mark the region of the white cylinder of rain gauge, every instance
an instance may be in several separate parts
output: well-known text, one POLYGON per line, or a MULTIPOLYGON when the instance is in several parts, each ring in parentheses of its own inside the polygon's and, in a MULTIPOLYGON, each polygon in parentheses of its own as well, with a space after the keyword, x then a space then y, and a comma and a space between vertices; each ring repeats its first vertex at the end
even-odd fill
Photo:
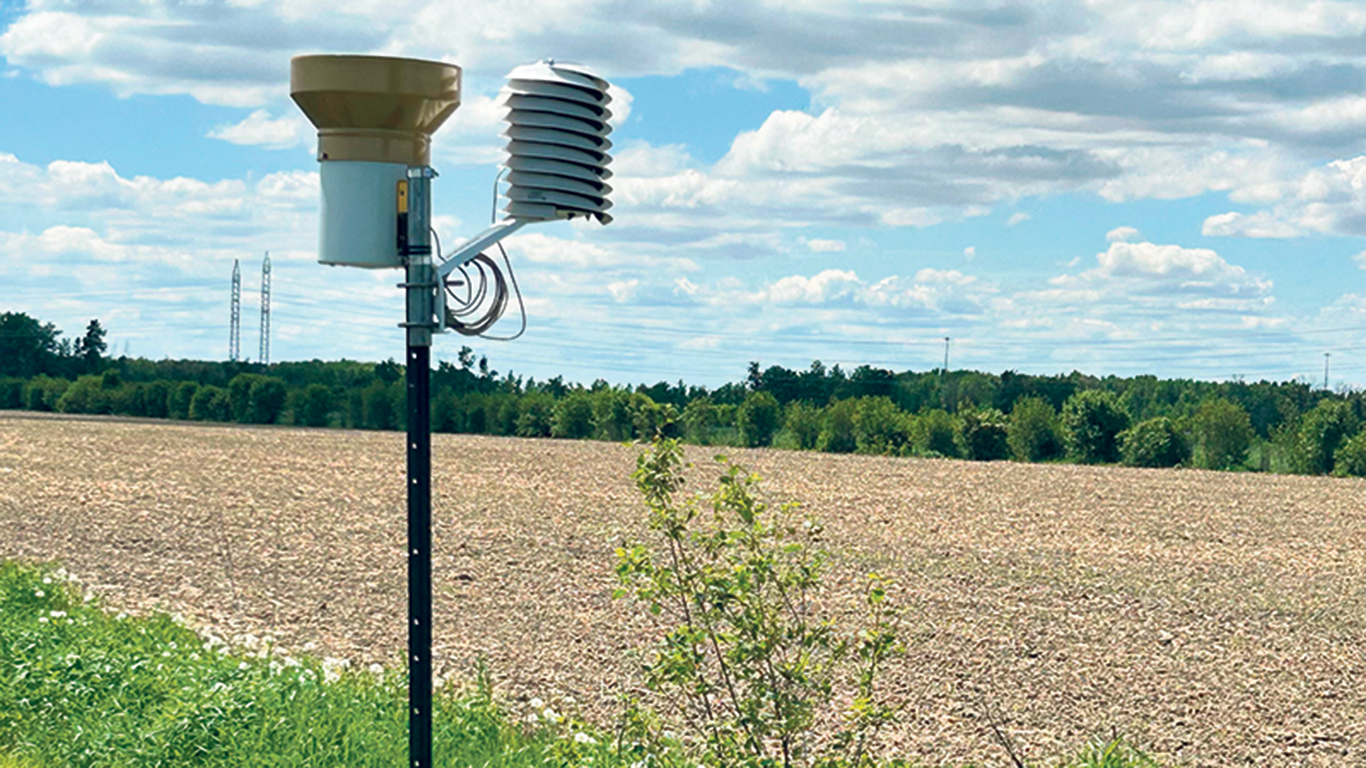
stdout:
POLYGON ((321 209, 319 262, 324 264, 372 268, 392 268, 402 266, 397 239, 398 183, 406 178, 407 164, 348 161, 328 161, 320 164, 321 190, 321 209))

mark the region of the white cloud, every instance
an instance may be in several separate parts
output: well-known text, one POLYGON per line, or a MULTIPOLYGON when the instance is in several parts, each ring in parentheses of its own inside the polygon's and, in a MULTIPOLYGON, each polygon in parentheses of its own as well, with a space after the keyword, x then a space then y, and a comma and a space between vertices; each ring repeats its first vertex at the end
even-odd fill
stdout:
POLYGON ((1239 236, 1259 238, 1286 238, 1318 233, 1332 235, 1366 235, 1366 154, 1349 159, 1335 161, 1309 171, 1296 180, 1280 185, 1266 195, 1262 201, 1272 203, 1271 207, 1251 214, 1233 212, 1212 216, 1206 219, 1202 230, 1208 235, 1239 236))
POLYGON ((1007 226, 1012 227, 1030 220, 1033 217, 1029 214, 1024 212, 1016 212, 1009 217, 1006 222, 1007 226))
POLYGON ((844 241, 836 239, 803 239, 801 240, 810 251, 818 253, 827 253, 842 252, 846 250, 847 246, 844 241))
POLYGON ((209 132, 208 137, 226 141, 234 144, 259 146, 270 149, 286 149, 298 146, 307 136, 311 135, 310 126, 306 119, 292 115, 279 118, 272 118, 266 109, 255 111, 240 123, 219 126, 209 132))
POLYGON ((964 249, 963 254, 965 261, 971 262, 975 259, 977 254, 975 246, 969 246, 964 249))
POLYGON ((1128 226, 1123 226, 1110 230, 1106 235, 1107 242, 1132 242, 1140 237, 1139 231, 1135 228, 1128 226))
POLYGON ((637 289, 640 285, 640 281, 635 279, 619 281, 612 282, 607 285, 607 291, 612 296, 613 300, 619 303, 623 303, 633 299, 637 289))

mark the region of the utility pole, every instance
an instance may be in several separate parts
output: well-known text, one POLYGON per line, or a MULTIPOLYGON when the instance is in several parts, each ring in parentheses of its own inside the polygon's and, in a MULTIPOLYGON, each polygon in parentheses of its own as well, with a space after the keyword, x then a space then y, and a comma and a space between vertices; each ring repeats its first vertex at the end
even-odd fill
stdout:
POLYGON ((1325 352, 1324 355, 1325 359, 1324 376, 1324 389, 1329 390, 1329 364, 1331 356, 1331 352, 1325 352))
POLYGON ((258 360, 263 365, 269 365, 270 343, 270 319, 271 265, 268 252, 266 252, 262 268, 260 331, 260 340, 258 360))
POLYGON ((939 378, 939 386, 941 397, 941 407, 949 411, 948 400, 948 396, 946 386, 946 376, 948 368, 950 343, 950 337, 946 336, 944 339, 945 343, 944 362, 941 368, 939 378))
POLYGON ((235 259, 232 276, 229 357, 230 362, 237 362, 240 357, 240 267, 239 260, 235 259))

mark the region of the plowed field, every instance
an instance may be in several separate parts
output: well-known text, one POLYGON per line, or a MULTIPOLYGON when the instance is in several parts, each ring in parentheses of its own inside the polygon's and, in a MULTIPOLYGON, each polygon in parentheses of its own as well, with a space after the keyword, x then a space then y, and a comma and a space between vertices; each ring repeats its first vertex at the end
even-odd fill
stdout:
MULTIPOLYGON (((1089 737, 1121 732, 1168 764, 1204 766, 1366 766, 1366 482, 1351 480, 1202 472, 897 459, 773 451, 733 451, 731 455, 760 473, 774 499, 796 499, 825 524, 834 553, 832 610, 852 607, 857 574, 872 568, 897 577, 911 653, 890 674, 891 687, 906 701, 905 722, 889 735, 896 752, 933 764, 963 761, 1006 764, 986 729, 982 702, 997 709, 1027 758, 1041 760, 1072 751, 1089 737)), ((220 634, 273 634, 283 645, 361 662, 397 660, 404 644, 404 442, 402 434, 122 422, 3 413, 0 417, 0 557, 55 558, 113 605, 134 609, 159 606, 220 634)), ((614 444, 438 435, 434 441, 438 664, 457 680, 479 654, 487 658, 502 695, 574 702, 587 715, 608 718, 618 691, 635 684, 627 652, 643 631, 632 609, 611 599, 613 547, 645 533, 631 480, 635 449, 614 444)), ((710 450, 696 449, 697 481, 708 479, 710 450)))

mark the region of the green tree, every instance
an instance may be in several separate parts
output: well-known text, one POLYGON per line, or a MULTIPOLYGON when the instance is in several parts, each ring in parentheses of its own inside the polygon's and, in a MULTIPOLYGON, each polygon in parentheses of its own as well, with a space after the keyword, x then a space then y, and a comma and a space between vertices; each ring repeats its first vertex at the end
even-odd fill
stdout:
POLYGON ((593 402, 591 396, 582 391, 575 391, 558 401, 555 405, 551 429, 552 436, 557 438, 582 439, 590 437, 593 432, 593 402))
POLYGON ((529 392, 520 398, 518 405, 519 412, 517 422, 516 435, 524 437, 548 437, 552 434, 555 406, 555 400, 550 394, 542 392, 529 392))
POLYGON ((145 395, 145 412, 148 417, 155 418, 166 418, 169 414, 171 394, 174 385, 170 382, 162 379, 148 383, 145 395))
POLYGON ((857 447, 853 417, 856 407, 856 400, 847 399, 833 402, 821 410, 820 419, 821 428, 817 438, 816 448, 820 451, 834 453, 853 453, 857 447))
POLYGON ((168 399, 168 416, 173 419, 190 419, 193 400, 199 388, 199 384, 192 381, 184 381, 175 385, 168 399))
POLYGON ((14 410, 24 408, 24 391, 26 382, 22 379, 15 377, 0 377, 0 409, 14 410))
POLYGON ((288 390, 284 381, 275 377, 264 377, 253 382, 249 392, 249 422, 259 424, 270 424, 277 423, 286 406, 288 390))
POLYGON ((1366 477, 1366 430, 1364 430, 1346 441, 1335 451, 1334 474, 1339 476, 1366 477))
POLYGON ((1178 466, 1190 457, 1186 442, 1173 421, 1167 417, 1157 417, 1140 422, 1120 434, 1120 439, 1123 464, 1130 466, 1156 468, 1178 466))
POLYGON ((1007 421, 1005 415, 994 408, 977 408, 963 411, 960 415, 960 432, 963 456, 968 459, 978 461, 993 461, 1004 460, 1010 457, 1007 421))
POLYGON ((742 443, 747 447, 760 447, 769 445, 778 428, 781 409, 777 399, 771 394, 765 391, 759 391, 748 394, 737 412, 737 423, 742 443))
POLYGON ((62 333, 52 323, 43 323, 25 313, 5 312, 0 314, 0 375, 8 375, 28 379, 40 374, 55 372, 60 357, 61 347, 58 338, 62 333))
POLYGON ((808 450, 816 448, 821 429, 821 410, 803 401, 796 401, 787 406, 784 422, 784 426, 792 435, 799 449, 808 450))
POLYGON ((56 404, 56 410, 65 413, 90 414, 107 414, 112 412, 112 401, 110 390, 103 385, 105 379, 101 376, 87 375, 80 377, 66 389, 56 404))
POLYGON ((856 400, 852 415, 855 449, 858 453, 880 455, 897 455, 907 443, 909 436, 907 416, 887 396, 862 397, 856 400))
POLYGON ((298 425, 313 427, 327 427, 330 423, 331 413, 335 406, 335 400, 331 387, 318 383, 312 383, 301 389, 291 392, 289 396, 289 409, 293 416, 293 422, 298 425))
POLYGON ((1075 458, 1085 463, 1116 463, 1120 457, 1118 435, 1129 426, 1129 417, 1121 407, 1115 394, 1107 390, 1092 389, 1075 393, 1064 405, 1062 416, 1063 429, 1070 454, 1075 458))
POLYGON ((382 380, 375 380, 361 391, 362 425, 365 429, 384 430, 394 430, 399 426, 398 408, 392 387, 398 384, 387 384, 382 380))
POLYGON ((956 438, 956 426, 954 417, 942 409, 931 409, 916 416, 910 424, 910 451, 918 455, 954 458, 960 456, 956 438))
POLYGON ((1334 471, 1336 451, 1348 438, 1360 429, 1361 424, 1349 402, 1325 399, 1305 415, 1296 434, 1292 465, 1297 472, 1304 474, 1328 474, 1334 471))
POLYGON ((1208 469, 1225 470, 1241 465, 1245 461, 1254 434, 1248 413, 1238 404, 1223 399, 1208 399, 1203 402, 1192 419, 1192 430, 1201 466, 1208 469))
POLYGON ((593 393, 593 419, 594 435, 595 439, 617 442, 629 440, 632 432, 632 426, 628 404, 628 396, 620 391, 612 388, 605 388, 593 393))
POLYGON ((67 379, 50 377, 45 374, 40 374, 29 381, 25 389, 25 403, 28 410, 37 411, 53 411, 57 409, 57 404, 71 383, 67 379))
POLYGON ((225 422, 233 420, 231 401, 229 392, 222 388, 214 386, 203 386, 195 390, 189 411, 189 418, 198 421, 204 421, 225 422))
POLYGON ((706 445, 710 443, 713 430, 719 426, 719 417, 717 409, 710 397, 700 396, 688 402, 683 411, 681 418, 685 437, 690 441, 702 445, 706 445))
POLYGON ((84 336, 77 341, 76 352, 81 359, 85 370, 92 373, 100 370, 103 362, 103 356, 108 347, 105 341, 106 332, 97 319, 92 319, 87 326, 84 336))
POLYGON ((1064 451, 1057 413, 1051 404, 1043 398, 1035 396, 1018 398, 1014 403, 1007 427, 1007 443, 1014 458, 1019 461, 1032 462, 1044 461, 1060 457, 1064 451))
POLYGON ((248 373, 239 373, 229 381, 228 386, 231 419, 243 423, 250 423, 252 419, 252 407, 251 394, 252 388, 256 383, 265 379, 264 375, 248 373))

